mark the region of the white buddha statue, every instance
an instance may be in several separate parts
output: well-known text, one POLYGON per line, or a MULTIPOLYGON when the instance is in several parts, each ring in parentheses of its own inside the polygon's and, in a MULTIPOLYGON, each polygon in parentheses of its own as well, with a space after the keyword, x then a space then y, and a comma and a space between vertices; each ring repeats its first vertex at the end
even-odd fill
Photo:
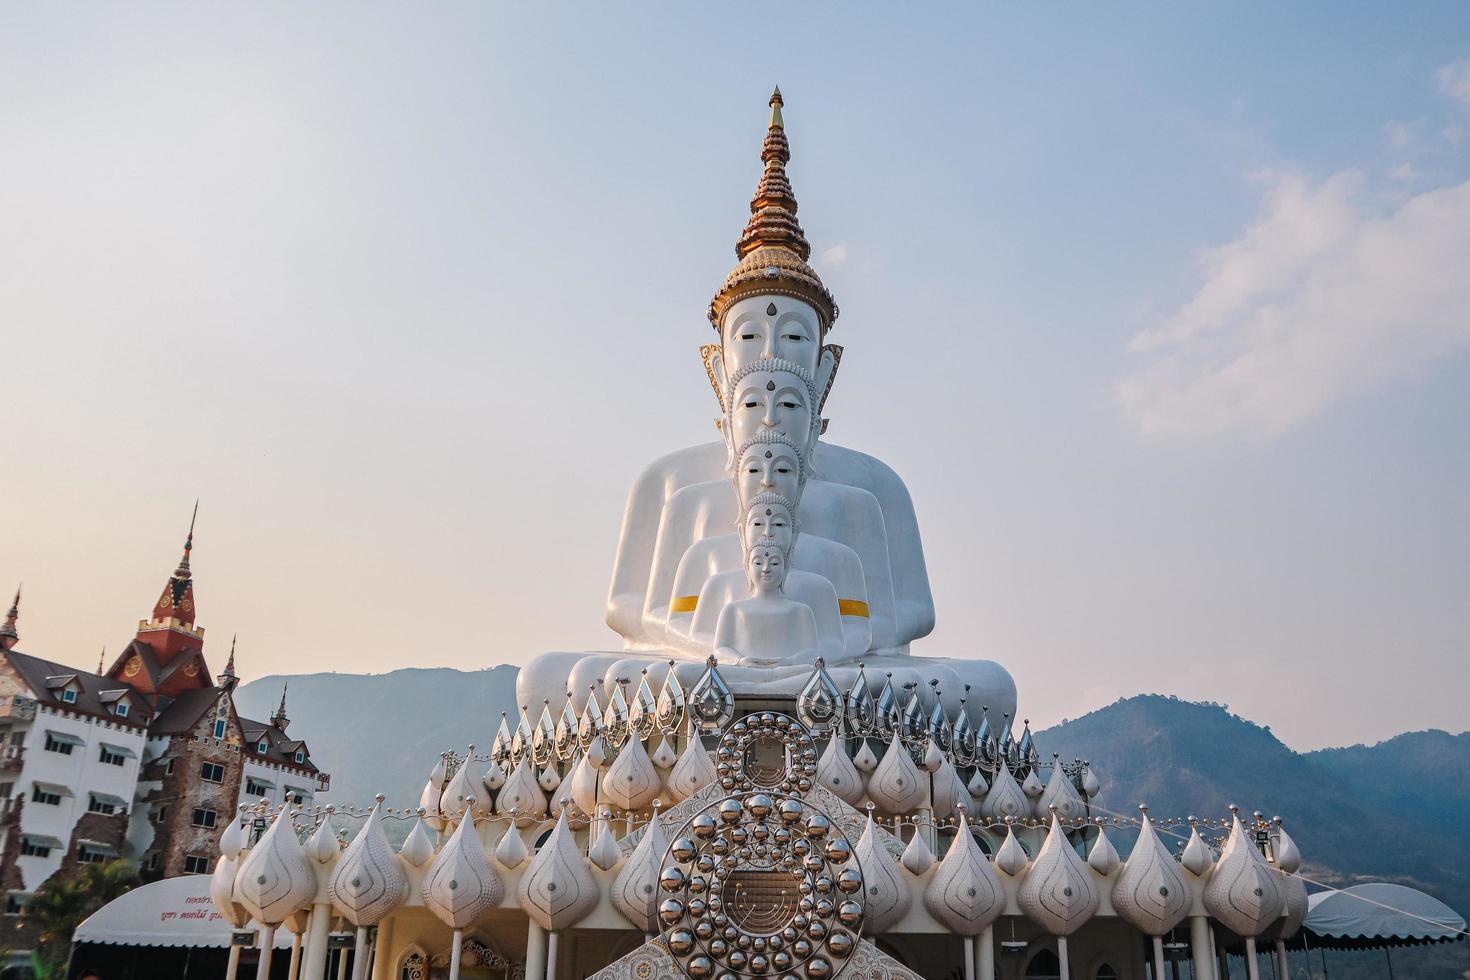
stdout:
POLYGON ((766 667, 784 663, 812 662, 817 657, 819 644, 818 625, 811 606, 784 596, 783 589, 789 570, 784 550, 770 542, 753 545, 747 558, 748 594, 721 605, 714 632, 715 656, 724 663, 750 667, 766 667))
MULTIPOLYGON (((667 635, 669 646, 695 655, 706 656, 715 645, 715 634, 723 606, 748 594, 747 567, 751 547, 766 546, 778 547, 789 564, 782 590, 785 597, 810 606, 818 626, 818 649, 823 657, 849 659, 862 655, 870 646, 869 619, 851 610, 844 614, 835 585, 824 575, 798 569, 795 555, 805 547, 822 566, 840 545, 800 534, 792 503, 777 493, 760 493, 750 502, 740 533, 704 539, 686 554, 687 567, 680 568, 689 584, 683 587, 697 587, 695 603, 671 607, 667 635), (724 561, 733 547, 735 557, 734 568, 724 561)), ((861 585, 861 568, 854 568, 857 584, 861 585)))
MULTIPOLYGON (((762 155, 767 165, 751 205, 752 216, 737 249, 740 260, 710 305, 709 316, 721 342, 706 353, 706 365, 726 415, 725 388, 755 361, 772 358, 800 366, 812 380, 816 396, 812 411, 819 415, 842 350, 822 343, 838 313, 834 300, 806 260, 811 251, 795 218, 797 206, 784 170, 789 154, 777 92, 762 155)), ((654 461, 639 477, 628 497, 605 617, 630 650, 656 650, 662 642, 663 620, 658 614, 688 544, 717 528, 722 532, 737 518, 727 481, 730 450, 743 444, 726 433, 724 440, 680 450, 654 461), (696 485, 698 501, 682 500, 673 514, 668 513, 675 495, 696 485), (724 496, 723 525, 706 506, 710 496, 724 496)), ((878 520, 841 513, 849 508, 825 490, 806 493, 799 505, 807 532, 848 545, 862 557, 870 606, 884 593, 894 595, 892 628, 874 623, 874 649, 902 652, 908 643, 933 631, 934 611, 916 518, 907 489, 890 467, 865 454, 824 443, 809 447, 809 464, 822 483, 870 494, 878 520), (881 534, 882 547, 857 540, 881 534), (887 588, 874 588, 877 579, 886 580, 887 588)))
MULTIPOLYGON (((721 440, 679 450, 655 460, 639 476, 628 497, 606 608, 606 620, 621 639, 622 650, 548 652, 524 667, 517 684, 520 702, 533 704, 571 689, 580 705, 589 687, 606 694, 617 679, 647 669, 652 683, 673 668, 688 688, 704 669, 702 650, 716 649, 736 662, 721 670, 738 697, 793 698, 810 673, 809 661, 840 642, 840 650, 826 657, 832 679, 845 690, 863 667, 870 682, 885 675, 935 691, 951 713, 963 697, 975 723, 987 703, 994 716, 1016 713, 1015 684, 1003 667, 989 660, 929 658, 909 655, 909 644, 934 630, 934 610, 915 513, 907 489, 891 468, 870 456, 819 440, 827 425, 821 415, 843 351, 825 342, 839 311, 812 266, 785 168, 789 155, 778 92, 771 98, 772 113, 762 153, 765 166, 737 252, 739 259, 708 307, 719 342, 702 348, 704 363, 719 404, 721 440), (764 493, 777 493, 796 506, 784 512, 795 542, 781 555, 781 526, 761 526, 747 503, 764 493), (743 578, 748 543, 763 541, 759 583, 743 578), (855 657, 862 637, 849 628, 863 602, 869 615, 867 651, 855 657), (763 592, 775 571, 785 575, 784 590, 763 592), (838 627, 824 628, 824 612, 836 608, 838 627), (816 580, 808 592, 802 572, 816 580)), ((958 636, 960 657, 975 657, 979 640, 958 636)))
POLYGON ((841 642, 833 646, 826 634, 821 645, 824 658, 851 659, 865 654, 871 643, 871 617, 865 614, 866 598, 861 563, 855 552, 838 543, 801 532, 793 503, 777 492, 762 492, 749 499, 738 532, 701 539, 687 551, 677 573, 669 609, 666 635, 668 646, 700 654, 709 650, 721 606, 747 591, 743 557, 757 544, 773 544, 789 556, 790 569, 783 590, 788 597, 810 605, 819 621, 819 633, 840 632, 841 642), (824 618, 835 614, 835 620, 823 630, 824 618), (859 597, 839 601, 844 594, 859 597))

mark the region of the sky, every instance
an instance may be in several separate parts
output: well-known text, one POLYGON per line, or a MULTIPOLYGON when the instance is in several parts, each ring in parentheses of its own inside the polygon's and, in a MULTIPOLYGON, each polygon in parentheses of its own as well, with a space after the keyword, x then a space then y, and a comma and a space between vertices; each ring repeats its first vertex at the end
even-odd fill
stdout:
POLYGON ((919 516, 939 625, 916 653, 998 659, 1017 679, 1022 713, 1043 726, 1142 691, 1222 702, 1300 749, 1381 739, 1411 728, 1470 728, 1470 273, 1470 7, 1304 4, 954 7, 637 5, 154 4, 6 4, 0 15, 0 583, 25 581, 21 650, 82 667, 126 644, 176 562, 197 496, 196 594, 212 663, 237 633, 241 675, 523 663, 544 649, 610 649, 602 612, 626 491, 647 461, 716 434, 698 346, 715 339, 703 309, 730 266, 757 177, 770 86, 781 85, 801 219, 842 314, 830 339, 846 347, 827 438, 885 459, 907 482, 919 516))

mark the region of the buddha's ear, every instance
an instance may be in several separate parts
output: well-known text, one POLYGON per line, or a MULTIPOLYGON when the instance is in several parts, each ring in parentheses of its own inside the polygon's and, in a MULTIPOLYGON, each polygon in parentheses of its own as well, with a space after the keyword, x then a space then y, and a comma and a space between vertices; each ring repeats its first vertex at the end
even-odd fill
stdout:
POLYGON ((727 410, 725 403, 725 392, 727 385, 727 375, 723 359, 722 344, 707 344, 700 347, 700 353, 710 382, 722 414, 727 410))
POLYGON ((843 352, 841 345, 828 344, 823 346, 814 380, 816 389, 820 395, 817 409, 818 416, 822 412, 835 380, 843 352))

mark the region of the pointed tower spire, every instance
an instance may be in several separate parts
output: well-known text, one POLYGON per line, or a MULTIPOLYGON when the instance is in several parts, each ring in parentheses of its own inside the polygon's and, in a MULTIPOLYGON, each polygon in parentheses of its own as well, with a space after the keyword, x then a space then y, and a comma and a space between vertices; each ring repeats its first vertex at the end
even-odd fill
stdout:
POLYGON ((235 654, 237 638, 237 634, 233 634, 231 642, 231 646, 227 662, 223 670, 217 677, 219 687, 232 690, 238 680, 235 664, 235 654))
POLYGON ((153 623, 161 625, 192 630, 195 619, 195 610, 190 563, 198 506, 196 501, 181 559, 177 567, 167 583, 153 611, 153 623))
POLYGON ((280 703, 276 713, 271 717, 271 724, 284 733, 290 723, 286 713, 286 697, 288 684, 283 684, 283 689, 280 703))
POLYGON ((717 331, 725 311, 740 298, 750 295, 785 295, 805 301, 817 309, 825 334, 839 314, 834 300, 814 269, 806 263, 812 251, 797 218, 798 205, 785 168, 791 157, 782 110, 785 101, 777 87, 768 102, 771 110, 761 155, 765 167, 750 204, 751 215, 735 249, 740 260, 710 304, 708 315, 717 331))
POLYGON ((190 578, 190 555, 192 548, 195 525, 197 520, 197 514, 199 501, 196 497, 188 533, 180 562, 175 572, 175 576, 186 579, 190 578))
POLYGON ((103 645, 99 654, 99 660, 96 673, 100 676, 104 676, 106 647, 103 645))
POLYGON ((17 626, 22 589, 19 584, 3 625, 0 625, 0 650, 8 651, 14 648, 18 642, 19 636, 17 626))

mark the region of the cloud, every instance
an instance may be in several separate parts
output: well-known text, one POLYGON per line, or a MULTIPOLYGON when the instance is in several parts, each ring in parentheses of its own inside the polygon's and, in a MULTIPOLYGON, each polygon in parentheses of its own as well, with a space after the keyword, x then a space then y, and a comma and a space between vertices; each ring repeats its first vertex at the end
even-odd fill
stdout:
POLYGON ((1437 75, 1440 87, 1443 94, 1459 103, 1464 108, 1470 111, 1470 58, 1464 58, 1439 69, 1437 75))
POLYGON ((1389 214, 1374 214, 1364 202, 1362 174, 1349 170, 1316 183, 1299 174, 1274 172, 1257 176, 1263 188, 1259 215, 1234 241, 1206 250, 1199 259, 1205 281, 1186 304, 1134 338, 1129 348, 1144 361, 1117 385, 1115 394, 1126 417, 1145 435, 1186 437, 1238 432, 1273 434, 1285 431, 1341 399, 1392 382, 1445 355, 1470 348, 1470 202, 1470 182, 1413 195, 1389 214))
POLYGON ((834 270, 841 268, 848 258, 848 248, 845 243, 839 243, 822 251, 820 255, 821 264, 826 268, 834 270))
POLYGON ((1415 142, 1422 126, 1422 122, 1389 121, 1382 129, 1383 134, 1390 147, 1394 149, 1405 149, 1415 142))

